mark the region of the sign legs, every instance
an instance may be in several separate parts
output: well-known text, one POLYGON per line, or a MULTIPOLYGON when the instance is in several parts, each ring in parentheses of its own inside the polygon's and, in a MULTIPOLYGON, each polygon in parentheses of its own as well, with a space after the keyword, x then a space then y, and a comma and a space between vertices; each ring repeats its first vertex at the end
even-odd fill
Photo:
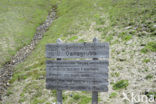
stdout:
MULTIPOLYGON (((98 104, 98 92, 97 91, 93 91, 92 94, 92 104, 98 104)), ((93 43, 98 43, 98 39, 96 38, 94 38, 93 41, 93 43)), ((93 58, 93 60, 98 60, 98 58, 93 58)))
POLYGON ((92 104, 98 104, 98 92, 97 91, 93 91, 92 94, 92 104))
MULTIPOLYGON (((57 104, 62 104, 62 90, 57 90, 57 104)), ((59 39, 57 41, 58 44, 62 43, 62 41, 63 40, 59 39)), ((63 60, 61 58, 57 58, 57 60, 63 60)))
POLYGON ((62 90, 57 90, 57 104, 62 104, 62 90))

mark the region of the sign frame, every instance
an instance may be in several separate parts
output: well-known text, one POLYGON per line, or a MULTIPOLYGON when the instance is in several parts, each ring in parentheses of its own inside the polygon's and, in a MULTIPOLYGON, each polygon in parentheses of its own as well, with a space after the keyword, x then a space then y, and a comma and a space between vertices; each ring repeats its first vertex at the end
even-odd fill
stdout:
POLYGON ((88 91, 92 91, 92 104, 98 104, 98 92, 102 91, 107 92, 108 90, 108 75, 109 71, 108 69, 109 63, 108 58, 109 60, 109 44, 105 42, 106 43, 99 43, 98 39, 94 38, 92 43, 85 43, 87 42, 81 43, 62 43, 62 40, 60 39, 57 40, 57 43, 53 44, 47 44, 46 47, 46 58, 48 58, 46 62, 46 88, 49 89, 56 89, 57 91, 57 104, 62 104, 62 90, 71 90, 88 91), (85 58, 92 58, 92 60, 61 60, 66 58, 70 58, 68 59, 76 58, 80 58, 78 59, 85 58), (56 58, 58 60, 52 60, 49 58, 56 58), (98 60, 98 58, 104 58, 104 60, 98 60), (72 79, 72 76, 76 78, 78 79, 72 79), (94 72, 88 71, 87 73, 87 70, 91 70, 94 72), (76 86, 72 86, 76 84, 78 83, 78 85, 76 86), (84 84, 83 83, 84 82, 86 82, 86 85, 84 84), (88 84, 90 85, 88 87, 87 83, 88 84), (63 72, 63 74, 61 73, 59 72, 63 72), (81 85, 80 83, 82 81, 81 85), (85 85, 86 87, 83 86, 85 85))

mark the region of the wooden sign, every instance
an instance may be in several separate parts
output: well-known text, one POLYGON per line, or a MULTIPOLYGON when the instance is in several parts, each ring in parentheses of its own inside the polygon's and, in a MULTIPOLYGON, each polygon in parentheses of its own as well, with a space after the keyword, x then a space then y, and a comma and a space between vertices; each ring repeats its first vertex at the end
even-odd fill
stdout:
POLYGON ((62 43, 60 39, 59 38, 56 44, 47 44, 46 47, 46 57, 49 58, 55 58, 58 60, 52 60, 48 59, 46 62, 46 88, 49 89, 53 89, 57 90, 57 104, 62 104, 62 90, 71 90, 88 91, 92 91, 92 104, 98 104, 98 92, 100 91, 104 91, 104 92, 108 91, 108 70, 109 60, 108 62, 109 54, 109 44, 107 43, 99 43, 97 39, 93 38, 93 43, 62 43), (78 59, 72 60, 63 60, 63 58, 69 58, 69 59, 73 58, 77 58, 78 59), (84 59, 85 58, 92 58, 92 60, 84 60, 84 59), (105 58, 105 60, 98 60, 98 58, 105 58), (79 60, 82 59, 83 59, 83 60, 79 60))
POLYGON ((108 90, 107 85, 108 87, 108 62, 106 59, 105 61, 103 60, 82 60, 48 60, 46 63, 47 66, 46 71, 47 72, 46 79, 46 85, 47 89, 67 90, 72 90, 89 91, 106 91, 108 90))
POLYGON ((46 57, 49 58, 109 58, 109 44, 107 43, 64 43, 60 44, 47 44, 46 47, 46 57))

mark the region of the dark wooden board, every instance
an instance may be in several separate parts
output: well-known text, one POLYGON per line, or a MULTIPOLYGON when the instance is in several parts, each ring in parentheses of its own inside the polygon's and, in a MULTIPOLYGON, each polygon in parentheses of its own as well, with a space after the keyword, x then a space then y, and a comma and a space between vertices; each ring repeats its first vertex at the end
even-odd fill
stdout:
POLYGON ((65 90, 74 90, 93 91, 106 91, 108 90, 107 85, 108 87, 108 64, 109 64, 107 60, 47 60, 46 63, 46 86, 48 89, 65 90))
POLYGON ((91 86, 85 85, 87 86, 82 85, 74 86, 67 85, 63 85, 59 86, 60 85, 55 85, 47 84, 46 87, 48 89, 62 90, 71 90, 76 91, 74 90, 81 91, 94 91, 103 92, 107 92, 108 90, 108 84, 103 85, 99 86, 91 86))
POLYGON ((54 44, 47 44, 46 47, 46 57, 49 58, 109 58, 109 44, 107 43, 61 43, 57 44, 58 43, 54 44))

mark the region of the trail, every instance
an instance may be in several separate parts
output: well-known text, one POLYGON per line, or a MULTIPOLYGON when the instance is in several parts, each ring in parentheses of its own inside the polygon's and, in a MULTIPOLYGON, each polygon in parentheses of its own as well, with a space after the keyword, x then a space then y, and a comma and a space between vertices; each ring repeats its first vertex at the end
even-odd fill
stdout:
POLYGON ((38 28, 37 26, 36 33, 35 32, 34 36, 30 44, 26 46, 25 46, 19 50, 16 54, 16 55, 13 56, 10 61, 5 64, 0 70, 0 101, 2 100, 2 96, 5 95, 6 91, 9 86, 9 81, 11 78, 13 74, 14 70, 13 70, 15 66, 16 65, 22 62, 26 59, 26 57, 30 55, 33 50, 34 50, 36 46, 43 37, 45 33, 56 18, 56 7, 57 6, 53 7, 47 17, 47 18, 43 24, 41 24, 38 28))

